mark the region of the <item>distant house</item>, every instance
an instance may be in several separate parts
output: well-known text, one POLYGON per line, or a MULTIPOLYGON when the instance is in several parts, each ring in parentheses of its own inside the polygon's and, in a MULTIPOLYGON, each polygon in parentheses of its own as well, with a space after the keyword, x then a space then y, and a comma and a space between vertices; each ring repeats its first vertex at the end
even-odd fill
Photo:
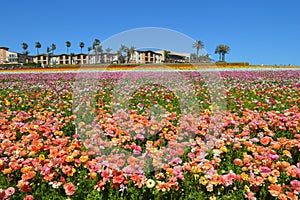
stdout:
POLYGON ((0 47, 0 64, 9 64, 7 63, 13 64, 17 64, 18 62, 18 53, 10 51, 9 52, 9 48, 5 47, 0 47))
POLYGON ((191 54, 187 53, 169 52, 168 55, 170 56, 166 60, 164 50, 155 51, 149 50, 135 50, 130 59, 129 60, 130 63, 145 64, 158 64, 166 62, 168 60, 168 62, 177 63, 186 63, 190 62, 190 55, 191 54))
POLYGON ((88 54, 81 53, 79 54, 59 54, 55 55, 51 54, 29 55, 13 52, 9 51, 9 48, 5 47, 0 47, 0 64, 12 64, 33 62, 47 66, 52 65, 63 65, 74 64, 78 65, 93 64, 106 64, 117 63, 125 61, 134 64, 158 64, 166 62, 179 63, 186 63, 190 62, 190 54, 188 53, 168 52, 169 57, 166 60, 164 50, 157 51, 151 50, 134 50, 130 58, 123 55, 121 61, 118 54, 114 53, 102 53, 94 54, 96 53, 88 54))
POLYGON ((37 56, 33 56, 33 62, 38 63, 40 63, 46 65, 63 65, 74 64, 78 65, 91 64, 99 64, 112 63, 114 58, 115 54, 109 54, 105 53, 99 54, 87 54, 82 53, 78 54, 64 54, 54 55, 48 54, 50 55, 42 54, 37 56))
POLYGON ((153 51, 151 50, 134 50, 133 54, 132 54, 130 59, 129 60, 130 63, 145 64, 151 64, 162 63, 162 59, 163 57, 162 53, 153 51))
POLYGON ((162 55, 162 59, 164 62, 168 61, 166 62, 177 63, 188 63, 190 62, 191 54, 189 53, 170 52, 168 54, 169 57, 167 58, 165 58, 165 54, 164 51, 166 50, 159 50, 161 51, 157 51, 157 53, 161 53, 162 55))

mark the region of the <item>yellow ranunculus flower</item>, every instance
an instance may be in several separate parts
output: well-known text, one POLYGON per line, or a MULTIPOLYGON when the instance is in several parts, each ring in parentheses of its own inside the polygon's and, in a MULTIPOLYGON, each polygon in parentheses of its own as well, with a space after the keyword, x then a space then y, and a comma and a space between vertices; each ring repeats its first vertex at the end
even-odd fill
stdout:
POLYGON ((246 184, 244 188, 247 193, 251 192, 250 191, 250 189, 246 184))
POLYGON ((208 181, 205 177, 201 176, 199 182, 200 184, 205 185, 209 182, 208 181))
POLYGON ((194 165, 191 169, 191 172, 195 174, 199 174, 198 173, 202 172, 202 171, 199 167, 195 166, 194 165))
POLYGON ((223 146, 223 147, 220 148, 220 150, 226 153, 228 152, 228 149, 227 148, 223 146))
POLYGON ((244 181, 248 181, 249 180, 249 176, 245 173, 243 173, 245 172, 241 173, 241 177, 244 181))
POLYGON ((79 158, 82 163, 83 163, 87 162, 89 158, 87 157, 89 156, 82 156, 79 158))
POLYGON ((45 156, 42 154, 40 154, 39 157, 39 161, 41 161, 45 160, 45 156))
POLYGON ((74 161, 74 157, 72 156, 67 156, 66 158, 66 162, 73 162, 74 161))
POLYGON ((6 106, 10 106, 10 102, 7 100, 5 100, 5 104, 6 106))
POLYGON ((277 178, 272 176, 269 176, 268 179, 270 183, 275 184, 277 182, 277 178))

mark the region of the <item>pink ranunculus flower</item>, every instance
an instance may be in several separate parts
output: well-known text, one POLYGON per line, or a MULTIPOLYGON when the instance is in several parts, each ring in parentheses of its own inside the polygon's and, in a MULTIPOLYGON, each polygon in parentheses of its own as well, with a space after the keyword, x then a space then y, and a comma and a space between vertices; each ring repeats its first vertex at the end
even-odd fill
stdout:
POLYGON ((300 181, 296 180, 294 180, 290 182, 291 185, 294 191, 298 194, 299 194, 300 190, 300 181))
POLYGON ((136 154, 140 154, 142 152, 142 148, 140 146, 136 145, 133 147, 133 153, 136 154))
POLYGON ((144 141, 145 138, 144 135, 140 134, 137 134, 135 137, 135 139, 139 140, 144 141))
POLYGON ((13 187, 10 187, 6 189, 5 192, 6 196, 8 196, 8 197, 14 194, 15 190, 13 187))
POLYGON ((275 154, 271 154, 269 157, 273 160, 277 160, 281 157, 279 155, 275 154))
POLYGON ((71 183, 67 183, 63 185, 63 189, 64 188, 67 195, 70 196, 74 194, 76 190, 75 186, 71 183))
POLYGON ((261 167, 260 169, 261 173, 264 173, 269 174, 271 171, 272 170, 268 167, 261 167))
POLYGON ((32 195, 28 195, 22 200, 34 200, 34 199, 32 195))
POLYGON ((251 199, 249 200, 254 200, 258 199, 255 197, 253 192, 248 192, 246 196, 246 198, 251 199))

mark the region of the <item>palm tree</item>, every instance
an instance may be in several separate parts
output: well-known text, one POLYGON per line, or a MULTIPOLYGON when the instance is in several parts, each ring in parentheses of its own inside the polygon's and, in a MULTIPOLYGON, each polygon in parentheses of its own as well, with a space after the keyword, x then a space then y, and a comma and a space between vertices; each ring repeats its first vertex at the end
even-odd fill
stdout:
POLYGON ((92 49, 92 47, 88 47, 88 55, 92 49))
POLYGON ((211 59, 209 54, 205 54, 205 55, 198 56, 200 57, 198 58, 200 63, 204 63, 202 62, 207 63, 214 61, 211 59))
POLYGON ((92 47, 88 47, 88 64, 90 64, 90 54, 89 56, 91 49, 92 51, 92 47))
POLYGON ((124 63, 124 58, 122 54, 124 53, 122 52, 126 52, 127 48, 125 45, 121 45, 118 51, 117 50, 118 58, 118 62, 120 63, 124 63))
POLYGON ((41 43, 40 42, 36 42, 35 45, 36 50, 37 48, 37 55, 39 55, 39 50, 41 47, 41 43))
POLYGON ((230 50, 230 47, 226 45, 220 44, 222 45, 218 45, 215 50, 215 54, 219 54, 219 60, 223 62, 225 62, 225 54, 228 54, 230 50))
POLYGON ((27 57, 28 56, 30 52, 27 50, 23 52, 26 56, 27 57))
MULTIPOLYGON (((51 49, 52 53, 51 55, 50 53, 50 57, 53 56, 54 56, 54 52, 56 49, 56 45, 53 43, 52 43, 50 51, 51 49)), ((53 64, 53 59, 52 62, 53 64)), ((54 63, 55 65, 55 60, 54 63)))
POLYGON ((85 45, 84 42, 80 42, 79 46, 80 46, 81 52, 82 54, 82 49, 83 49, 85 45))
POLYGON ((122 53, 126 51, 127 47, 126 46, 122 44, 120 47, 120 49, 119 49, 122 53))
POLYGON ((130 61, 130 59, 134 52, 136 48, 134 46, 130 46, 132 47, 126 49, 127 59, 127 63, 131 62, 130 61))
POLYGON ((69 49, 71 46, 71 42, 70 41, 66 41, 67 53, 68 54, 69 53, 69 49))
POLYGON ((26 50, 28 49, 28 44, 24 42, 22 44, 23 51, 24 49, 23 54, 27 55, 26 56, 26 61, 27 59, 29 53, 30 52, 26 50))
POLYGON ((98 46, 100 45, 100 40, 98 39, 94 39, 94 41, 92 45, 92 47, 95 53, 96 58, 96 62, 94 63, 97 63, 98 59, 98 50, 100 50, 98 46))
POLYGON ((110 48, 106 48, 105 51, 107 55, 107 60, 111 61, 110 60, 110 52, 113 50, 110 48))
POLYGON ((170 55, 170 51, 166 50, 163 51, 164 56, 164 60, 165 64, 169 59, 170 57, 169 53, 170 55))
POLYGON ((202 41, 198 40, 194 42, 196 43, 193 44, 193 48, 196 48, 196 53, 198 59, 199 54, 199 50, 204 48, 204 45, 202 41))
POLYGON ((54 51, 56 50, 56 46, 53 42, 51 46, 52 55, 54 55, 54 51))
POLYGON ((96 48, 96 52, 99 53, 100 53, 100 63, 102 63, 103 59, 103 49, 102 45, 98 45, 96 48))
POLYGON ((73 56, 74 58, 75 54, 74 53, 70 53, 71 63, 72 64, 74 64, 73 56))
POLYGON ((28 48, 28 44, 24 42, 22 43, 22 47, 24 51, 25 52, 28 48))

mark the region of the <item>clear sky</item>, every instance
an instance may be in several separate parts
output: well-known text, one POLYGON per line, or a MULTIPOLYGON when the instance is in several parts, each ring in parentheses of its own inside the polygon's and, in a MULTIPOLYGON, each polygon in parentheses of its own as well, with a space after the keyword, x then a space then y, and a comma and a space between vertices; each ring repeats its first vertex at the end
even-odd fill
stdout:
POLYGON ((80 53, 79 42, 83 41, 85 45, 83 52, 87 52, 87 47, 91 45, 95 37, 105 43, 111 36, 131 29, 147 27, 159 27, 177 31, 195 40, 201 40, 205 46, 205 50, 217 61, 219 56, 213 53, 218 44, 225 44, 231 47, 230 54, 226 56, 226 60, 232 62, 247 61, 253 64, 286 64, 300 65, 300 0, 253 0, 249 1, 237 0, 186 0, 182 1, 158 0, 121 0, 104 1, 98 0, 53 0, 49 1, 31 0, 10 1, 6 0, 0 3, 0 46, 9 47, 11 51, 22 52, 22 42, 26 42, 29 46, 29 52, 36 55, 35 42, 39 41, 42 45, 40 52, 46 52, 46 47, 55 42, 57 49, 55 53, 66 53, 65 41, 69 40, 72 44, 69 52, 80 53))

